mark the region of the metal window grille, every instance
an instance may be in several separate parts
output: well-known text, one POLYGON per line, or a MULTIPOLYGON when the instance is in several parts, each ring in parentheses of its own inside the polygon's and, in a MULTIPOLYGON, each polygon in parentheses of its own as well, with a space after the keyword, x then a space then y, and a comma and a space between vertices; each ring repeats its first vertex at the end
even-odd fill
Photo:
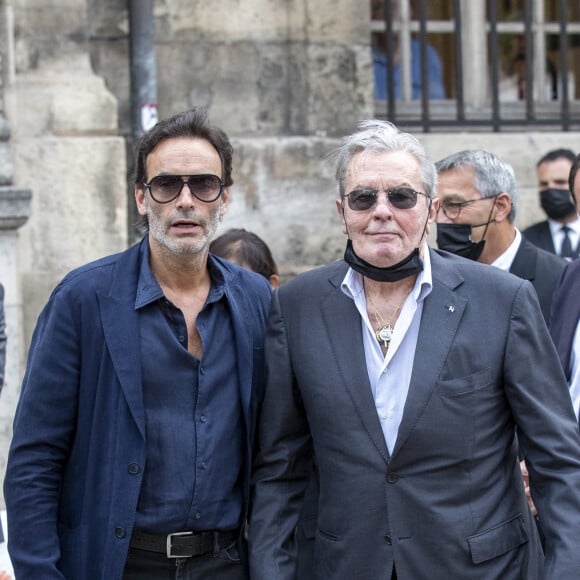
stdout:
MULTIPOLYGON (((382 81, 384 97, 375 100, 375 113, 400 125, 419 127, 426 132, 439 129, 451 130, 469 127, 495 131, 518 130, 528 128, 567 131, 580 128, 580 85, 575 78, 580 72, 580 7, 575 5, 578 0, 551 0, 549 19, 546 14, 545 0, 472 0, 448 0, 445 7, 450 17, 437 19, 430 17, 427 0, 416 0, 412 15, 410 0, 385 0, 382 5, 385 18, 370 21, 372 35, 386 35, 383 46, 387 71, 382 81), (434 50, 429 43, 434 36, 443 39, 448 50, 439 55, 448 90, 444 99, 430 97, 434 80, 429 58, 434 50), (523 48, 518 55, 518 80, 510 87, 510 77, 506 77, 506 56, 504 47, 515 39, 523 48), (505 8, 509 4, 517 5, 516 15, 506 19, 505 8)), ((373 58, 376 46, 373 40, 373 58)))

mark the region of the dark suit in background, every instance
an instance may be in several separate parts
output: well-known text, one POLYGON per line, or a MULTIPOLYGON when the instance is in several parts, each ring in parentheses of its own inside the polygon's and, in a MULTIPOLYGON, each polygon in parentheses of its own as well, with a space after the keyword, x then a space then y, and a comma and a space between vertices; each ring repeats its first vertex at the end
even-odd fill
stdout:
POLYGON ((568 380, 570 380, 572 367, 571 356, 574 337, 580 316, 580 261, 574 261, 567 265, 560 283, 554 294, 550 331, 558 352, 568 380))
MULTIPOLYGON (((548 221, 544 221, 533 225, 522 231, 523 236, 537 247, 542 249, 552 254, 556 254, 554 243, 548 221)), ((580 240, 574 249, 573 247, 573 259, 579 258, 580 252, 580 240)))
POLYGON ((570 195, 573 190, 573 179, 574 167, 578 162, 575 152, 569 149, 559 148, 547 152, 539 159, 536 165, 536 173, 538 184, 538 192, 540 204, 548 219, 531 225, 521 233, 536 246, 555 254, 558 247, 558 254, 573 259, 578 257, 580 250, 580 240, 576 242, 576 247, 560 248, 561 239, 554 239, 552 232, 550 220, 552 224, 558 226, 554 235, 564 235, 559 229, 574 223, 578 226, 578 217, 575 199, 570 195))
POLYGON ((567 263, 565 259, 538 248, 522 237, 521 243, 509 271, 513 274, 523 279, 529 280, 533 285, 539 300, 544 319, 549 323, 553 294, 555 288, 567 263))
POLYGON ((549 222, 546 220, 532 225, 521 232, 523 236, 537 247, 553 254, 556 253, 553 240, 549 226, 549 222))

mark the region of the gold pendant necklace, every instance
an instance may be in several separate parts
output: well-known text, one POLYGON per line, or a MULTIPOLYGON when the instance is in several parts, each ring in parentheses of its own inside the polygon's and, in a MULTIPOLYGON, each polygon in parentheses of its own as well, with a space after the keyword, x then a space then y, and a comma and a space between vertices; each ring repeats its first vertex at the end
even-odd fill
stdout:
MULTIPOLYGON (((366 290, 363 278, 363 287, 370 303, 374 310, 374 317, 377 323, 381 325, 378 329, 375 330, 375 337, 381 346, 386 350, 388 350, 394 330, 394 325, 391 325, 390 321, 385 321, 381 315, 371 295, 366 293, 366 290)), ((395 308, 390 317, 391 320, 395 319, 398 312, 404 303, 408 295, 408 292, 399 304, 395 308)))

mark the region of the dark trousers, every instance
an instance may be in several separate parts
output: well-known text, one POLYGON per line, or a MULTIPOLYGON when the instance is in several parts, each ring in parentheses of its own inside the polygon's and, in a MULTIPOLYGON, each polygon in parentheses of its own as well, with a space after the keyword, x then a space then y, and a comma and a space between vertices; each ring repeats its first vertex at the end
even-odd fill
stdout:
POLYGON ((169 559, 163 554, 138 549, 130 548, 122 580, 248 580, 249 575, 246 564, 240 560, 237 545, 235 544, 216 552, 197 557, 169 559))

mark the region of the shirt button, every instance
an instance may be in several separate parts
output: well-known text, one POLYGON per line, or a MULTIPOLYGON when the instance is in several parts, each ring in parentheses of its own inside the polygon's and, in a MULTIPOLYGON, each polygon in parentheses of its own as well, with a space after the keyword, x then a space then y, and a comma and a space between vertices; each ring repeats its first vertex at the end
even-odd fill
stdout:
POLYGON ((205 470, 206 468, 207 470, 207 463, 205 462, 201 462, 201 468, 205 470))
POLYGON ((201 415, 200 420, 203 424, 204 423, 208 420, 207 419, 205 415, 201 415))
POLYGON ((128 470, 129 474, 134 475, 138 474, 140 470, 140 468, 138 464, 136 463, 130 463, 128 467, 128 470))
POLYGON ((179 339, 179 342, 183 343, 185 339, 185 337, 183 336, 179 336, 178 341, 179 339))
POLYGON ((115 534, 117 538, 121 539, 125 538, 126 534, 124 528, 119 527, 115 529, 115 534))
POLYGON ((198 511, 195 515, 195 519, 199 520, 201 517, 201 515, 198 511))

